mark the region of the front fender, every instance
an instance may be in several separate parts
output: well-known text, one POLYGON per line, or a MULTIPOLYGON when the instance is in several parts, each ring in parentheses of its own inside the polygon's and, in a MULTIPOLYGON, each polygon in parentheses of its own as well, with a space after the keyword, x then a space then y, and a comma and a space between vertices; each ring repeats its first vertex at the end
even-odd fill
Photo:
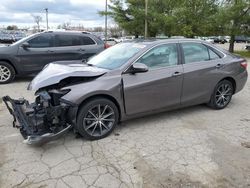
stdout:
POLYGON ((76 85, 70 86, 61 89, 68 89, 72 90, 61 98, 63 100, 70 101, 70 102, 75 104, 78 106, 82 104, 85 100, 91 97, 99 95, 106 95, 111 97, 115 99, 119 105, 120 108, 123 109, 123 93, 121 77, 122 76, 117 75, 110 77, 111 76, 105 77, 101 77, 95 80, 89 82, 81 83, 76 85))

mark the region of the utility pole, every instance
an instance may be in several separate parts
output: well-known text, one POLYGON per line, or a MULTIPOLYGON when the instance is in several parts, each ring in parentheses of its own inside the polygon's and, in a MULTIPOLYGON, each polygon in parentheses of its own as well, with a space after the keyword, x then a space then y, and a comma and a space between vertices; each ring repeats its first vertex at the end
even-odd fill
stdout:
POLYGON ((145 40, 147 38, 148 32, 148 25, 147 21, 148 9, 148 0, 145 0, 145 40))
POLYGON ((105 44, 107 40, 107 9, 108 7, 107 0, 106 0, 105 9, 105 44))
POLYGON ((46 25, 47 23, 46 27, 48 32, 48 8, 43 9, 46 11, 46 25))

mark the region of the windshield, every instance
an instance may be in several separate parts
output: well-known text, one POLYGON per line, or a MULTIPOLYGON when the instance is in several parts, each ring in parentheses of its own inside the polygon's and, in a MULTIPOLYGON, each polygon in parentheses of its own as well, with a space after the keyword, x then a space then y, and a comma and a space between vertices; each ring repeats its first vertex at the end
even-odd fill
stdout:
POLYGON ((96 56, 92 58, 88 61, 88 65, 92 65, 97 67, 112 70, 118 68, 125 64, 126 62, 143 48, 147 46, 144 45, 142 44, 124 43, 120 43, 122 44, 118 44, 105 50, 96 56))

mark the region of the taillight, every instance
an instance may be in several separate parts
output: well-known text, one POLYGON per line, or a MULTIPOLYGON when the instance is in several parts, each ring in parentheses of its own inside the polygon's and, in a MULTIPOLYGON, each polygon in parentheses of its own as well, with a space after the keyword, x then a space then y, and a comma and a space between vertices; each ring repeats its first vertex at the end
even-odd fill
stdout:
POLYGON ((112 46, 106 43, 104 43, 104 48, 106 49, 110 47, 112 46))
POLYGON ((245 68, 246 70, 247 68, 247 62, 245 61, 243 62, 241 62, 241 66, 245 68))

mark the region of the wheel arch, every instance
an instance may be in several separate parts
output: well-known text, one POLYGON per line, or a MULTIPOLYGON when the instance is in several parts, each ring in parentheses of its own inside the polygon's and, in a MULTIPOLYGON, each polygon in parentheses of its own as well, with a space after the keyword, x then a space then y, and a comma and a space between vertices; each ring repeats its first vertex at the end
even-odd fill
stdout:
POLYGON ((0 59, 0 63, 1 61, 4 62, 5 62, 11 65, 15 71, 15 74, 18 74, 16 67, 14 65, 10 60, 6 59, 0 59))
POLYGON ((234 94, 235 94, 236 88, 236 82, 234 78, 230 77, 226 77, 222 79, 218 82, 220 82, 224 80, 230 81, 233 85, 233 90, 234 88, 233 93, 234 94))
POLYGON ((121 118, 121 107, 117 100, 112 96, 107 94, 96 94, 91 96, 90 96, 85 99, 79 104, 79 109, 78 107, 77 113, 76 115, 78 116, 79 111, 83 105, 87 103, 87 102, 96 98, 104 98, 109 100, 113 102, 116 106, 118 110, 119 116, 118 118, 120 122, 121 118))

